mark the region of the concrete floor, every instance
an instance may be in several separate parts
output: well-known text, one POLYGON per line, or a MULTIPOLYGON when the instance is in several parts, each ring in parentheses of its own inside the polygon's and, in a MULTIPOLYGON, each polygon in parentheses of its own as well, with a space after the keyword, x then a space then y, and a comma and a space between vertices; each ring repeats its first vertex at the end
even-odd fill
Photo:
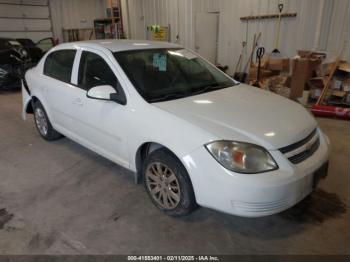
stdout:
POLYGON ((329 177, 320 183, 320 188, 310 197, 295 207, 281 214, 263 218, 251 219, 236 217, 201 208, 186 218, 176 219, 165 216, 152 205, 141 185, 135 185, 129 172, 66 138, 49 144, 40 138, 34 126, 32 116, 26 123, 20 119, 21 97, 19 93, 1 93, 0 101, 0 254, 170 254, 312 254, 350 254, 350 214, 346 207, 350 202, 350 122, 328 119, 319 119, 319 123, 332 142, 333 148, 329 177))

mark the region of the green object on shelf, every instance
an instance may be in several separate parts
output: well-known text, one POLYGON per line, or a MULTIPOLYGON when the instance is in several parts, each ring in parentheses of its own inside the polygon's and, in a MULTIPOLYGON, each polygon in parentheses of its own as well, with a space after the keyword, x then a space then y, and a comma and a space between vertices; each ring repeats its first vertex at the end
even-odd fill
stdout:
POLYGON ((160 30, 161 26, 157 24, 153 24, 155 25, 151 25, 147 27, 147 30, 153 32, 158 33, 160 30))

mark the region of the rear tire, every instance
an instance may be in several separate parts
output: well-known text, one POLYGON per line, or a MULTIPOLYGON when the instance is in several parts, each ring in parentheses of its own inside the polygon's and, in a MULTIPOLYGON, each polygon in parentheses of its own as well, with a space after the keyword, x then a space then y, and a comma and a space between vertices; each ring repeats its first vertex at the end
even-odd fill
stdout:
POLYGON ((45 110, 43 106, 40 102, 41 101, 37 101, 33 103, 34 118, 36 127, 39 133, 45 140, 49 141, 53 141, 62 138, 62 135, 53 128, 45 110))
POLYGON ((193 211, 197 206, 191 181, 185 168, 175 155, 165 148, 161 148, 150 153, 146 158, 143 165, 143 179, 145 188, 154 205, 159 209, 168 215, 178 217, 187 215, 193 211))

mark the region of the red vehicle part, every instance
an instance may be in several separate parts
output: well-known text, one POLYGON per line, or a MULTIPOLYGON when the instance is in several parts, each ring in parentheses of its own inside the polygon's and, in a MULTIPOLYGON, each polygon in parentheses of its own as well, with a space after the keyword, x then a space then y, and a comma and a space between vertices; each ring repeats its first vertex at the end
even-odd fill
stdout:
POLYGON ((311 112, 316 116, 323 117, 332 117, 342 119, 350 120, 350 108, 346 108, 333 106, 317 105, 315 105, 311 108, 311 112))

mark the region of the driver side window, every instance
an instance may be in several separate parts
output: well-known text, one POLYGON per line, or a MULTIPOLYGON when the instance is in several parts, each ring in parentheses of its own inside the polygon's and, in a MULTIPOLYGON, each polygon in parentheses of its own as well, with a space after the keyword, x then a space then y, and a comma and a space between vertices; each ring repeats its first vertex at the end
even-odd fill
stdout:
POLYGON ((109 66, 102 57, 94 53, 86 51, 83 51, 81 56, 79 68, 78 79, 78 83, 79 87, 85 90, 88 90, 93 87, 103 85, 109 85, 117 89, 118 81, 115 75, 109 66))

